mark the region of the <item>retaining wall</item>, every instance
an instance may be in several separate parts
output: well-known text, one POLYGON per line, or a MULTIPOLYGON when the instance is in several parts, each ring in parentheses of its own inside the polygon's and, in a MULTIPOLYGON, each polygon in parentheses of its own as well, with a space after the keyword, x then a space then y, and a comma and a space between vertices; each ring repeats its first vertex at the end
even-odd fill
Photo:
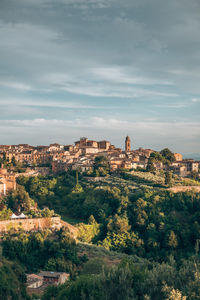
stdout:
POLYGON ((0 232, 1 234, 6 233, 11 229, 14 229, 18 231, 19 229, 23 229, 25 231, 35 231, 49 229, 47 228, 54 229, 58 229, 58 230, 65 224, 62 224, 60 218, 58 217, 51 217, 47 218, 40 218, 24 219, 12 220, 0 221, 0 232))

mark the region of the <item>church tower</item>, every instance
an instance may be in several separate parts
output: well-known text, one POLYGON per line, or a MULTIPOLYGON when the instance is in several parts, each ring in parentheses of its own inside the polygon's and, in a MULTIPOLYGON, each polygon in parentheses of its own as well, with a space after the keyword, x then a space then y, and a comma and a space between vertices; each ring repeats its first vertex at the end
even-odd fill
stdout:
POLYGON ((130 152, 131 150, 131 141, 129 136, 127 136, 125 140, 125 150, 126 152, 130 152))

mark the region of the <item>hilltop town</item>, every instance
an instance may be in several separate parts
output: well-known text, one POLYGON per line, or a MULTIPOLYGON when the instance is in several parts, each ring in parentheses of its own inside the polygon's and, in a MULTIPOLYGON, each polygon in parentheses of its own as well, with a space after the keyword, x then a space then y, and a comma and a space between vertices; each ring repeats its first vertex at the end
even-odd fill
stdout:
MULTIPOLYGON (((61 298, 63 291, 69 295, 69 299, 73 299, 73 288, 81 282, 83 275, 90 292, 90 279, 109 281, 111 272, 117 276, 126 270, 125 264, 130 260, 128 272, 134 276, 131 265, 139 277, 144 267, 147 275, 141 280, 146 287, 148 280, 148 276, 152 277, 149 265, 158 264, 154 272, 163 282, 169 280, 165 272, 159 273, 162 266, 160 262, 165 261, 167 268, 172 268, 168 261, 172 254, 181 265, 181 258, 188 258, 188 265, 192 263, 192 256, 197 250, 200 230, 199 219, 199 203, 200 191, 199 162, 191 159, 184 160, 180 153, 172 153, 167 147, 158 152, 152 149, 134 148, 128 135, 125 139, 124 149, 117 148, 108 141, 97 141, 81 138, 72 145, 62 145, 55 143, 48 146, 32 146, 25 144, 0 146, 0 237, 2 252, 2 265, 9 267, 8 276, 15 279, 16 284, 10 292, 8 278, 6 291, 7 295, 14 293, 22 287, 21 294, 26 290, 26 299, 49 299, 49 295, 54 296, 54 289, 61 298), (13 270, 16 260, 21 271, 13 270), (103 265, 108 273, 102 273, 103 265), (18 279, 26 277, 23 283, 18 279)), ((103 290, 104 283, 100 289, 109 300, 109 289, 103 290)), ((182 289, 185 295, 190 295, 190 284, 186 291, 182 289)), ((138 295, 146 293, 142 287, 137 291, 138 295)), ((192 275, 196 267, 190 265, 190 271, 192 275)), ((147 292, 153 295, 153 290, 150 286, 147 292)), ((163 293, 163 283, 158 294, 163 293)), ((173 266, 173 272, 179 272, 177 268, 173 266)), ((159 279, 155 279, 153 285, 157 285, 159 279)), ((176 275, 182 279, 181 271, 176 275)), ((3 278, 7 276, 3 268, 3 278)), ((78 293, 82 293, 82 287, 78 293)))
MULTIPOLYGON (((69 170, 78 170, 81 172, 90 172, 94 164, 95 158, 99 156, 103 156, 107 158, 111 172, 121 169, 132 170, 147 170, 149 162, 153 162, 153 166, 154 170, 165 170, 166 166, 165 162, 157 156, 151 154, 154 153, 159 153, 151 149, 145 149, 141 148, 133 150, 131 146, 131 140, 128 135, 125 140, 125 150, 116 147, 108 141, 98 141, 90 140, 84 137, 81 138, 72 145, 62 145, 55 143, 48 146, 31 146, 27 144, 11 145, 0 145, 0 157, 1 161, 5 160, 12 165, 22 166, 26 168, 26 176, 40 173, 43 175, 50 172, 57 173, 69 170)), ((198 173, 200 162, 191 159, 183 160, 181 153, 173 153, 174 158, 167 167, 169 169, 175 174, 183 177, 187 177, 194 173, 198 173)), ((15 175, 2 168, 0 172, 0 194, 4 194, 8 191, 16 188, 15 175)), ((12 167, 10 167, 9 171, 12 171, 12 167)))

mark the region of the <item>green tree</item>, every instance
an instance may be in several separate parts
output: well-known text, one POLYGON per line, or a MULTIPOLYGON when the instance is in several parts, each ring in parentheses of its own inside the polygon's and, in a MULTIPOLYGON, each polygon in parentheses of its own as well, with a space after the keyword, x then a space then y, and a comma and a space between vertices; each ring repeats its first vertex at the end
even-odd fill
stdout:
POLYGON ((131 227, 128 223, 128 219, 126 215, 122 216, 122 217, 116 214, 115 215, 115 216, 109 220, 107 227, 107 229, 111 232, 115 231, 113 232, 121 233, 129 231, 131 228, 131 227))
POLYGON ((12 211, 11 210, 6 208, 6 207, 5 205, 1 211, 0 209, 0 221, 4 220, 8 220, 12 214, 12 211))
POLYGON ((3 259, 2 261, 1 259, 0 270, 0 299, 3 300, 13 299, 14 300, 21 300, 26 299, 28 300, 28 296, 27 296, 25 287, 26 277, 24 271, 20 265, 16 262, 14 263, 3 259))
POLYGON ((160 162, 158 161, 162 162, 163 161, 163 157, 161 153, 157 152, 153 152, 150 154, 150 158, 151 158, 155 161, 160 162))
POLYGON ((197 181, 197 179, 198 181, 200 177, 199 176, 198 172, 194 171, 193 170, 190 174, 190 177, 195 180, 197 181))
POLYGON ((146 171, 151 172, 155 172, 156 169, 154 165, 154 158, 150 157, 148 160, 147 167, 146 166, 146 171))
POLYGON ((173 153, 174 152, 171 152, 168 148, 164 148, 164 149, 160 151, 160 154, 164 157, 167 164, 170 164, 175 161, 175 157, 173 153))
POLYGON ((17 188, 17 190, 9 193, 7 197, 7 202, 8 206, 11 210, 18 211, 30 210, 31 207, 34 206, 34 200, 30 198, 29 194, 26 192, 23 186, 18 185, 17 188))
POLYGON ((105 156, 97 156, 95 159, 93 167, 94 168, 94 172, 98 171, 99 175, 102 176, 106 176, 108 174, 109 170, 109 162, 107 157, 105 156))
POLYGON ((176 234, 175 235, 174 231, 171 231, 168 237, 168 241, 167 244, 169 247, 174 249, 177 248, 178 244, 178 242, 176 234))
POLYGON ((92 225, 97 223, 96 222, 96 221, 93 215, 91 215, 88 220, 88 224, 92 225))
POLYGON ((165 184, 169 186, 172 186, 172 172, 170 171, 166 171, 165 174, 165 184))
POLYGON ((78 176, 78 172, 76 169, 76 184, 74 188, 72 189, 72 193, 74 193, 78 194, 83 192, 83 188, 82 187, 79 183, 78 176))

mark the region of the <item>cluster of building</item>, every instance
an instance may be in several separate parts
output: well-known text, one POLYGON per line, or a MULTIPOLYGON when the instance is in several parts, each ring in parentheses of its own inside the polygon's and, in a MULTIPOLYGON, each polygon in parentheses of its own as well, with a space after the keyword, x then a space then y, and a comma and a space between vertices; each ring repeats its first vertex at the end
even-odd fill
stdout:
POLYGON ((191 159, 187 159, 189 160, 177 160, 171 164, 170 168, 173 172, 173 173, 178 175, 182 177, 186 177, 190 175, 193 171, 194 172, 198 173, 198 171, 200 167, 200 163, 199 161, 195 161, 191 159))
POLYGON ((110 165, 110 170, 113 171, 120 168, 135 169, 139 167, 146 168, 146 167, 150 153, 154 150, 146 149, 141 149, 131 151, 131 144, 130 137, 127 137, 125 143, 125 151, 112 145, 109 141, 104 141, 96 142, 98 141, 89 140, 86 138, 82 138, 73 145, 66 146, 66 150, 68 151, 67 155, 63 158, 58 154, 53 157, 52 166, 53 172, 57 172, 61 170, 67 170, 68 168, 75 169, 79 169, 83 172, 91 170, 96 156, 102 155, 107 157, 110 165))
POLYGON ((154 151, 150 149, 143 149, 141 148, 137 150, 131 151, 131 144, 130 137, 126 137, 125 147, 125 151, 112 145, 109 141, 98 141, 90 140, 84 137, 72 145, 62 145, 55 143, 48 146, 31 146, 27 144, 11 145, 0 145, 0 157, 5 156, 10 163, 14 159, 15 161, 29 166, 44 165, 51 165, 53 172, 56 172, 66 170, 70 168, 75 169, 79 168, 83 171, 86 171, 92 168, 96 156, 103 155, 109 159, 111 171, 120 168, 136 168, 138 167, 145 168, 147 164, 149 155, 154 151))
MULTIPOLYGON (((90 140, 84 137, 81 138, 72 145, 62 145, 55 143, 48 146, 36 146, 36 147, 25 144, 13 145, 0 145, 0 157, 6 157, 8 161, 14 160, 31 167, 41 165, 48 165, 52 167, 52 171, 55 173, 62 171, 66 171, 69 169, 78 169, 83 172, 91 170, 96 156, 103 155, 107 157, 110 165, 110 170, 113 171, 120 168, 129 169, 135 169, 139 168, 146 169, 150 155, 155 150, 139 148, 135 150, 131 150, 131 140, 128 135, 125 140, 125 150, 116 147, 108 141, 98 141, 90 140)), ((193 170, 198 172, 199 162, 195 162, 194 160, 183 160, 182 155, 178 153, 174 153, 176 161, 171 165, 171 169, 177 174, 183 176, 188 176, 193 170)), ((161 161, 154 164, 157 169, 163 169, 164 167, 161 161)))

